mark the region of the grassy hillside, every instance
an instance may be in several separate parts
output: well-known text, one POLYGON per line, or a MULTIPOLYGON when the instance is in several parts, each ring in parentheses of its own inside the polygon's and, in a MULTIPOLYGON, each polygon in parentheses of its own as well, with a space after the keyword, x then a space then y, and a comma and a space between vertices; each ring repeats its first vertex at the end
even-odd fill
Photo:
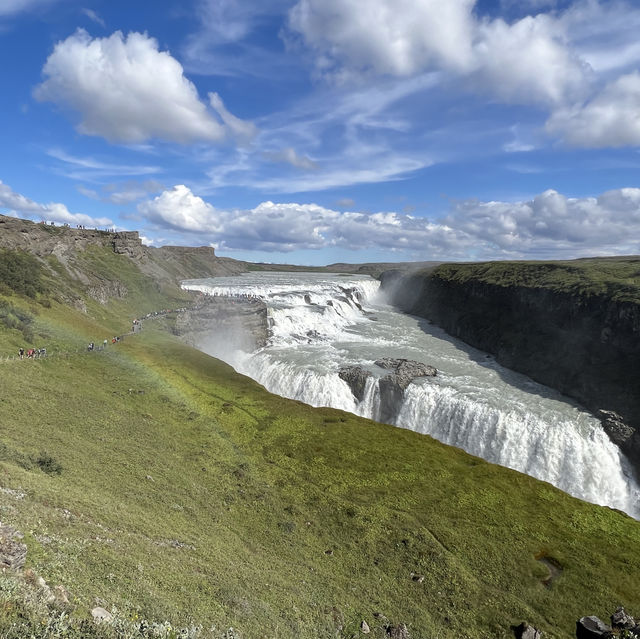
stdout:
POLYGON ((467 264, 443 264, 430 271, 437 277, 462 283, 475 281, 502 286, 526 286, 579 295, 603 295, 615 301, 640 302, 640 256, 613 258, 592 258, 567 261, 521 262, 494 262, 467 264))
MULTIPOLYGON (((640 599, 640 524, 621 513, 581 502, 540 481, 490 464, 426 437, 330 409, 316 409, 274 396, 225 365, 175 340, 161 320, 147 323, 142 333, 100 352, 22 362, 0 361, 0 519, 23 531, 28 548, 27 565, 52 585, 63 584, 71 594, 67 618, 28 599, 28 587, 12 578, 0 577, 0 637, 144 636, 129 629, 141 618, 202 627, 202 637, 358 637, 363 619, 374 637, 383 637, 389 625, 405 623, 414 638, 497 638, 514 636, 510 626, 526 620, 544 630, 547 637, 572 637, 576 619, 585 614, 606 615, 622 604, 633 612, 640 599), (120 630, 81 623, 95 604, 119 608, 120 630), (548 588, 549 569, 541 557, 562 569, 548 588)), ((6 302, 34 314, 34 340, 52 340, 62 348, 128 330, 131 317, 181 301, 179 291, 163 291, 137 274, 126 257, 99 251, 84 256, 86 268, 95 268, 127 285, 128 295, 102 305, 84 296, 87 312, 14 295, 6 302)), ((17 349, 23 336, 19 328, 1 327, 0 348, 17 349)), ((64 284, 81 296, 77 283, 64 284)))

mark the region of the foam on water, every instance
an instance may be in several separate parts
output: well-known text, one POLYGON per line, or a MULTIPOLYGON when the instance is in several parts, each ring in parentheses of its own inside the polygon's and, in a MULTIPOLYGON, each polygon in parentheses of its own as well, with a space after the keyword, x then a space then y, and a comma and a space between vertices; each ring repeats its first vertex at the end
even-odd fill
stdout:
MULTIPOLYGON (((393 311, 378 293, 379 283, 367 277, 301 273, 251 273, 239 277, 189 281, 182 286, 214 295, 258 297, 266 302, 272 326, 270 345, 253 353, 226 353, 224 358, 238 370, 254 378, 272 392, 316 406, 330 406, 375 419, 380 415, 379 379, 387 373, 373 364, 380 357, 404 357, 436 366, 439 376, 410 383, 397 414, 396 425, 429 435, 491 461, 546 480, 573 495, 592 502, 618 508, 638 517, 640 492, 626 459, 608 438, 595 418, 557 393, 498 365, 491 357, 453 339, 423 320, 393 311), (357 402, 346 383, 337 375, 341 366, 361 365, 375 375, 367 380, 363 401, 357 402)), ((214 346, 206 351, 220 357, 214 346)))

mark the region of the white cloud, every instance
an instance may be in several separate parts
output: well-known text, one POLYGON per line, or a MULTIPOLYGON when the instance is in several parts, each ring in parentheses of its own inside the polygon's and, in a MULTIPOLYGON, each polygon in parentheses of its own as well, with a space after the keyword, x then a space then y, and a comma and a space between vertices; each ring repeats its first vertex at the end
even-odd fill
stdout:
POLYGON ((275 162, 287 163, 297 168, 305 170, 314 170, 318 168, 318 164, 305 155, 301 157, 291 146, 278 152, 265 152, 263 155, 268 159, 275 162))
POLYGON ((210 105, 216 112, 231 134, 240 141, 247 142, 251 140, 257 133, 256 127, 251 123, 240 119, 229 112, 226 108, 219 94, 212 92, 208 94, 210 105))
POLYGON ((316 52, 318 69, 323 72, 333 71, 342 66, 359 71, 372 71, 397 75, 409 75, 430 67, 465 70, 473 64, 472 51, 473 19, 471 13, 476 0, 368 0, 365 11, 358 0, 300 0, 289 13, 289 28, 301 35, 306 45, 316 52))
POLYGON ((569 198, 553 190, 546 191, 529 201, 509 202, 467 200, 453 204, 447 216, 435 221, 424 218, 392 212, 365 213, 349 211, 340 212, 314 204, 264 202, 250 210, 220 210, 193 194, 189 188, 179 185, 138 206, 139 213, 155 225, 196 235, 221 248, 280 252, 338 247, 354 250, 380 249, 422 259, 467 259, 572 257, 599 254, 637 253, 640 249, 640 189, 629 188, 606 192, 596 198, 569 198))
POLYGON ((161 167, 154 166, 118 164, 101 161, 91 157, 80 157, 71 155, 60 149, 54 149, 47 150, 47 155, 67 165, 74 167, 73 171, 64 173, 69 177, 76 179, 83 179, 87 177, 122 176, 128 176, 149 175, 161 172, 161 167))
POLYGON ((474 13, 475 0, 368 0, 366 12, 358 0, 299 0, 289 13, 289 26, 315 54, 317 70, 321 73, 339 77, 370 72, 398 76, 412 75, 427 70, 439 70, 470 79, 477 90, 490 93, 508 102, 527 103, 556 103, 582 94, 588 85, 589 75, 587 66, 573 55, 567 45, 564 23, 550 15, 527 16, 510 24, 501 19, 478 18, 474 13))
POLYGON ((229 131, 235 134, 240 129, 240 122, 225 110, 218 112, 228 120, 218 121, 200 100, 196 88, 183 74, 182 65, 167 52, 159 50, 157 41, 145 34, 131 33, 125 37, 119 30, 107 38, 92 39, 86 31, 78 30, 74 35, 56 44, 43 69, 45 80, 34 91, 35 98, 42 101, 50 101, 79 113, 78 131, 87 135, 99 136, 113 142, 137 143, 156 138, 182 143, 199 141, 220 142, 229 131))
POLYGON ((487 86, 491 92, 507 102, 525 103, 546 103, 557 104, 583 95, 587 88, 590 69, 572 54, 565 41, 564 30, 560 22, 548 15, 540 14, 534 17, 527 16, 511 24, 499 19, 481 22, 477 26, 477 41, 475 45, 476 67, 473 73, 479 88, 487 86))
POLYGON ((261 42, 269 43, 273 38, 255 37, 258 32, 283 13, 290 4, 290 0, 200 0, 195 3, 195 14, 200 22, 200 29, 190 35, 182 51, 186 69, 203 75, 230 76, 244 76, 250 75, 278 80, 288 76, 296 66, 296 61, 288 58, 283 51, 259 44, 261 42))
POLYGON ((590 101, 585 104, 561 109, 555 112, 547 122, 546 129, 551 133, 559 135, 572 146, 591 148, 632 146, 640 146, 640 74, 635 72, 620 77, 608 85, 590 101))
POLYGON ((92 227, 101 227, 113 225, 109 218, 93 218, 85 214, 71 213, 64 204, 57 203, 40 204, 14 191, 7 185, 0 181, 0 208, 8 209, 11 213, 38 220, 54 221, 59 223, 80 224, 92 227))
POLYGON ((55 2, 56 0, 0 0, 0 17, 12 15, 25 11, 26 11, 55 2))
POLYGON ((529 201, 511 203, 503 202, 481 202, 470 200, 456 204, 445 219, 445 223, 473 237, 486 247, 492 247, 497 255, 510 255, 520 257, 569 257, 599 254, 619 254, 637 253, 640 249, 640 188, 626 188, 607 192, 597 197, 569 198, 553 190, 548 190, 529 201))
POLYGON ((101 26, 106 27, 105 21, 93 10, 88 8, 81 8, 81 12, 92 21, 101 26))
POLYGON ((87 188, 81 185, 76 187, 79 192, 89 198, 121 206, 126 205, 141 199, 151 194, 156 193, 164 189, 164 186, 159 182, 155 180, 147 180, 143 182, 132 180, 118 184, 107 184, 102 187, 102 193, 95 190, 87 188))
POLYGON ((562 22, 574 52, 590 66, 596 73, 610 76, 610 73, 630 71, 640 63, 640 48, 637 35, 640 28, 640 8, 637 2, 628 2, 624 0, 599 1, 595 0, 580 0, 572 3, 558 19, 562 22))

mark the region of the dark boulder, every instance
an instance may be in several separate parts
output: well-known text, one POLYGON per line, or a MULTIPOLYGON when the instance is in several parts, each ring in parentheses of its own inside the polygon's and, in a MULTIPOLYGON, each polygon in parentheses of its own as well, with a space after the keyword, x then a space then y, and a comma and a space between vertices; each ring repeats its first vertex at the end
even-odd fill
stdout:
POLYGON ((543 634, 539 630, 525 622, 524 622, 515 628, 515 635, 516 639, 541 639, 543 634))
POLYGON ((623 447, 633 435, 635 430, 624 422, 622 417, 614 411, 604 410, 599 410, 597 415, 600 420, 605 431, 612 441, 619 446, 623 447))
POLYGON ((412 380, 417 377, 433 376, 437 376, 437 369, 431 366, 416 361, 399 358, 383 358, 375 361, 376 365, 382 368, 393 371, 392 373, 398 386, 403 390, 407 387, 412 380))
POLYGON ((380 395, 380 421, 387 422, 393 422, 404 397, 404 391, 413 380, 418 377, 434 376, 438 373, 435 368, 416 361, 392 358, 383 358, 375 362, 376 366, 393 371, 381 379, 379 383, 380 395))
POLYGON ((623 453, 625 454, 635 467, 637 474, 640 475, 640 430, 635 429, 627 424, 619 414, 613 411, 605 410, 598 410, 597 415, 600 420, 605 431, 614 444, 619 446, 623 453))
POLYGON ((576 626, 576 639, 594 639, 607 638, 612 636, 611 631, 611 627, 606 624, 596 616, 586 616, 578 620, 576 626))
POLYGON ((625 611, 623 607, 618 607, 615 613, 611 615, 611 625, 615 628, 629 630, 636 628, 636 622, 634 618, 625 611))
POLYGON ((388 626, 386 630, 386 634, 389 639, 410 639, 410 636, 407 627, 404 623, 400 623, 402 624, 388 626))
POLYGON ((347 383, 353 395, 359 401, 363 401, 367 379, 373 375, 370 372, 365 370, 359 366, 350 366, 341 368, 338 374, 341 379, 347 383))

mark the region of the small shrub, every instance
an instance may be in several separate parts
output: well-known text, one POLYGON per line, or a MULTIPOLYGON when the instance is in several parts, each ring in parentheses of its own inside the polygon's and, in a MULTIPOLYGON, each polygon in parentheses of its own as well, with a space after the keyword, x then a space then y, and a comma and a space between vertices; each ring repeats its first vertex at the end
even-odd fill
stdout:
POLYGON ((62 465, 53 457, 49 453, 45 452, 40 452, 38 456, 35 460, 36 465, 44 472, 48 474, 55 474, 59 475, 62 471, 62 465))
POLYGON ((32 255, 24 251, 11 250, 7 249, 0 249, 0 282, 5 289, 9 287, 13 292, 34 298, 40 293, 45 292, 45 286, 42 277, 42 267, 39 261, 32 255))
POLYGON ((15 307, 10 303, 4 300, 0 300, 0 324, 7 328, 21 331, 26 341, 30 343, 33 339, 33 333, 32 326, 34 319, 32 314, 15 307))

